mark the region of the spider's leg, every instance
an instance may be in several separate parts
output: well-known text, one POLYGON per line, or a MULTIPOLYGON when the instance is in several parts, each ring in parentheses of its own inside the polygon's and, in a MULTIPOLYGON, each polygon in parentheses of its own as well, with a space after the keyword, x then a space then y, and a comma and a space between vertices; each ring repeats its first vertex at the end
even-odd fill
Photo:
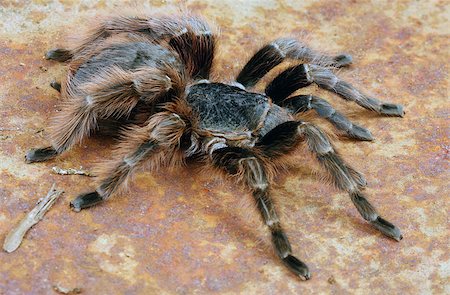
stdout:
POLYGON ((363 218, 384 234, 398 241, 402 239, 401 231, 392 224, 379 216, 374 207, 370 204, 361 191, 360 188, 366 184, 364 177, 349 166, 343 161, 334 148, 323 131, 311 124, 298 121, 291 121, 280 124, 269 132, 257 143, 256 147, 260 149, 266 156, 274 158, 282 155, 292 150, 302 141, 306 141, 309 150, 315 155, 319 162, 326 170, 335 186, 340 189, 348 192, 353 203, 363 218))
POLYGON ((56 81, 52 81, 50 84, 51 87, 56 90, 56 91, 61 92, 61 83, 60 83, 56 81))
POLYGON ((258 51, 254 55, 247 63, 241 71, 236 79, 236 81, 243 85, 246 88, 251 88, 265 75, 272 69, 286 59, 293 59, 308 63, 317 63, 323 65, 338 67, 346 66, 352 62, 352 59, 350 55, 344 54, 336 56, 330 56, 321 54, 309 48, 297 40, 288 38, 280 38, 264 46, 258 51))
POLYGON ((302 95, 288 98, 292 93, 301 88, 310 85, 313 81, 313 79, 309 72, 308 64, 301 64, 289 68, 280 74, 266 87, 265 92, 271 98, 274 103, 289 108, 294 114, 314 109, 321 117, 325 118, 333 124, 337 129, 342 130, 350 137, 362 140, 374 140, 368 130, 351 122, 344 116, 338 112, 325 100, 311 95, 302 95))
POLYGON ((56 48, 58 49, 53 49, 46 52, 45 57, 48 60, 52 60, 61 62, 65 62, 72 58, 74 56, 73 55, 70 50, 61 48, 56 48))
POLYGON ((153 160, 151 167, 155 168, 162 161, 170 162, 175 153, 187 125, 177 114, 165 112, 155 114, 151 118, 146 126, 142 127, 135 126, 126 130, 126 134, 119 145, 115 155, 116 160, 112 160, 104 165, 103 169, 100 173, 100 183, 95 191, 79 195, 69 205, 76 211, 92 206, 108 198, 121 187, 121 186, 137 168, 141 167, 144 162, 153 160))
POLYGON ((404 113, 403 106, 398 104, 394 104, 381 101, 377 99, 364 94, 350 84, 340 79, 329 69, 315 65, 309 65, 310 73, 315 83, 320 87, 334 92, 343 98, 347 100, 356 102, 359 105, 369 110, 382 114, 390 116, 398 116, 403 117, 404 113))
POLYGON ((195 26, 195 29, 190 28, 181 34, 180 35, 176 35, 170 39, 169 44, 178 54, 182 60, 188 72, 189 76, 195 79, 209 79, 214 57, 215 47, 215 37, 209 29, 209 28, 202 23, 199 23, 200 27, 195 26))
POLYGON ((334 109, 325 99, 310 95, 300 95, 291 97, 281 102, 281 106, 285 107, 291 111, 294 114, 305 112, 309 110, 315 110, 320 117, 324 118, 334 125, 339 130, 345 132, 348 137, 360 140, 372 141, 373 138, 369 130, 352 122, 342 114, 334 109))
MULTIPOLYGON (((82 60, 97 50, 105 40, 115 35, 123 34, 143 39, 153 43, 158 43, 164 41, 168 43, 180 56, 192 77, 196 78, 207 79, 211 68, 215 44, 215 38, 207 23, 203 20, 197 17, 191 16, 187 16, 176 19, 170 17, 150 18, 129 17, 125 16, 118 16, 100 22, 87 33, 85 38, 78 44, 73 45, 66 55, 71 55, 82 60)), ((60 50, 55 51, 58 53, 64 51, 60 50)))
POLYGON ((298 89, 308 86, 313 82, 322 88, 335 92, 343 98, 347 100, 353 101, 365 108, 376 112, 390 116, 404 116, 403 106, 384 102, 377 99, 369 97, 348 83, 340 79, 329 69, 316 65, 300 64, 287 69, 277 76, 273 81, 269 83, 265 90, 266 94, 273 99, 276 103, 280 103, 287 98, 298 89))
POLYGON ((52 146, 48 146, 50 147, 46 147, 33 149, 28 150, 25 156, 25 159, 26 163, 41 162, 49 160, 57 156, 57 152, 52 146))
POLYGON ((262 216, 263 220, 270 230, 272 235, 272 240, 276 253, 288 268, 301 278, 306 280, 310 278, 310 273, 308 267, 302 262, 292 255, 291 247, 287 237, 282 227, 269 193, 269 184, 264 166, 251 151, 237 147, 223 147, 212 152, 212 161, 215 166, 226 171, 232 175, 238 174, 242 176, 245 183, 251 189, 259 210, 262 216))
POLYGON ((39 152, 28 152, 26 158, 27 163, 46 160, 63 152, 93 132, 97 126, 98 120, 112 117, 119 118, 128 116, 140 100, 150 103, 173 90, 178 94, 184 86, 178 73, 167 69, 158 69, 150 68, 132 72, 115 67, 106 69, 102 73, 88 81, 80 84, 69 80, 65 95, 70 96, 63 105, 61 111, 52 123, 51 132, 53 150, 52 153, 43 153, 43 149, 38 149, 39 152))

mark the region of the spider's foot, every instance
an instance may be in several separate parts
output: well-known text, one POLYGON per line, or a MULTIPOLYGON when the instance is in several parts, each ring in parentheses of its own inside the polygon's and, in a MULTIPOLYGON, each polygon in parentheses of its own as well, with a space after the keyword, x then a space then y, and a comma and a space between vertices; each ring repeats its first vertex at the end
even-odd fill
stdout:
POLYGON ((55 157, 57 154, 56 150, 52 147, 46 147, 44 148, 32 149, 27 152, 25 156, 25 159, 26 163, 40 162, 49 160, 55 157))
POLYGON ((342 54, 334 57, 334 62, 335 60, 334 66, 339 67, 337 68, 342 67, 350 65, 353 61, 353 59, 351 55, 347 54, 342 54))
POLYGON ((301 261, 295 257, 291 255, 288 255, 288 256, 282 259, 285 265, 293 272, 297 275, 303 280, 308 280, 312 277, 311 276, 310 272, 306 264, 301 261))
POLYGON ((64 62, 70 59, 72 56, 69 50, 63 49, 51 49, 53 50, 49 50, 45 55, 45 58, 48 60, 53 60, 61 62, 64 62))
POLYGON ((353 124, 352 127, 352 129, 348 131, 348 136, 355 139, 365 141, 370 141, 374 140, 369 130, 368 130, 363 127, 353 124))
POLYGON ((403 237, 399 229, 394 225, 388 221, 378 216, 377 219, 371 222, 370 223, 381 232, 385 235, 394 239, 397 241, 399 241, 403 239, 403 237))
POLYGON ((386 115, 390 116, 394 116, 403 117, 405 113, 402 105, 386 103, 383 103, 381 106, 380 113, 386 115))
POLYGON ((60 83, 56 81, 52 81, 50 84, 51 87, 59 92, 61 92, 61 85, 60 83))
POLYGON ((76 212, 82 211, 80 210, 83 209, 90 207, 99 203, 103 201, 103 199, 96 191, 80 195, 70 202, 70 207, 76 212))

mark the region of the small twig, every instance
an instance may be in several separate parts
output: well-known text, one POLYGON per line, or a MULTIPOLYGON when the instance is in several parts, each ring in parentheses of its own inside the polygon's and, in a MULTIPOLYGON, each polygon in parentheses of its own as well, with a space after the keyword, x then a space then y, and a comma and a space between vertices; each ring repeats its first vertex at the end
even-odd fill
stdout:
POLYGON ((16 227, 12 229, 6 237, 3 245, 3 249, 7 252, 10 253, 16 250, 20 245, 26 232, 34 225, 38 223, 42 219, 45 214, 52 206, 58 198, 63 192, 63 190, 56 190, 54 183, 53 186, 45 197, 39 200, 35 207, 26 215, 16 227))
POLYGON ((10 128, 0 127, 0 131, 21 131, 22 129, 18 127, 14 128, 10 128))
POLYGON ((94 176, 91 172, 88 171, 83 169, 83 167, 80 167, 80 169, 75 169, 73 168, 63 169, 59 167, 55 166, 53 168, 52 166, 52 171, 57 174, 62 175, 82 175, 91 177, 94 176))
POLYGON ((55 291, 61 294, 78 294, 82 293, 82 289, 78 287, 72 288, 68 288, 57 285, 54 285, 53 288, 55 291))

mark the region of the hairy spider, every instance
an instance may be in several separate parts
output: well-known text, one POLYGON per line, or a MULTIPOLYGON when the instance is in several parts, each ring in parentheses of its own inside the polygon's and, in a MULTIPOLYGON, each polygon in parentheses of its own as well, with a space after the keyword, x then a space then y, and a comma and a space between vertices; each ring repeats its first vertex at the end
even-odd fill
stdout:
POLYGON ((295 39, 280 38, 265 45, 253 55, 232 83, 215 82, 209 81, 216 45, 216 37, 203 19, 189 15, 178 17, 113 17, 102 22, 79 43, 64 49, 50 50, 46 55, 47 59, 68 63, 68 73, 64 83, 51 83, 52 87, 60 91, 65 100, 62 109, 53 121, 51 129, 51 147, 30 150, 25 156, 28 163, 48 160, 64 152, 94 131, 102 131, 120 135, 114 158, 100 167, 99 180, 96 190, 78 196, 69 204, 76 211, 89 207, 106 199, 115 193, 136 169, 148 162, 153 170, 164 165, 176 165, 189 158, 193 158, 236 178, 250 189, 264 222, 270 230, 276 254, 289 269, 303 279, 310 279, 309 267, 291 254, 291 246, 283 229, 270 195, 270 184, 276 168, 286 163, 282 158, 295 150, 303 142, 324 168, 336 187, 347 192, 362 217, 384 234, 398 241, 403 239, 399 229, 379 215, 360 190, 367 184, 364 177, 343 161, 325 133, 313 124, 300 120, 300 114, 312 109, 349 137, 360 140, 373 140, 368 130, 351 122, 323 99, 312 95, 291 95, 297 90, 313 83, 376 113, 391 116, 403 116, 403 106, 382 102, 364 94, 333 74, 334 69, 348 65, 353 61, 350 55, 327 56, 314 51, 295 39), (287 60, 295 61, 296 65, 289 67, 270 82, 262 94, 248 91, 264 76, 276 66, 287 60))

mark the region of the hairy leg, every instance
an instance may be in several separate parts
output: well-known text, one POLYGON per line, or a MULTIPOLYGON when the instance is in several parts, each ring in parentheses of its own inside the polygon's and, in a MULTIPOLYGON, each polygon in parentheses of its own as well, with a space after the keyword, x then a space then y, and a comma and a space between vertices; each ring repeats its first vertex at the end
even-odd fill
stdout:
POLYGON ((288 38, 280 38, 264 46, 258 51, 254 55, 247 63, 241 71, 235 80, 247 88, 253 87, 258 81, 272 69, 286 59, 292 59, 301 61, 307 63, 315 63, 328 66, 340 67, 345 66, 351 63, 352 59, 350 55, 344 54, 336 56, 329 56, 321 54, 309 48, 304 44, 294 39, 288 38))
MULTIPOLYGON (((74 82, 69 80, 66 93, 71 97, 63 104, 62 109, 52 123, 51 134, 53 149, 57 153, 52 153, 52 157, 61 153, 78 143, 85 137, 90 135, 97 127, 99 119, 114 118, 122 118, 130 115, 131 111, 135 108, 139 101, 143 101, 149 104, 153 103, 170 92, 178 94, 184 90, 184 82, 180 74, 173 70, 148 68, 133 72, 117 68, 110 68, 105 70, 91 80, 83 83, 74 82)), ((27 162, 43 161, 49 158, 46 156, 38 157, 44 153, 27 153, 27 162)))
POLYGON ((51 87, 56 90, 56 91, 61 92, 61 83, 60 83, 56 81, 52 81, 50 84, 51 87))
POLYGON ((120 188, 137 168, 142 166, 143 163, 149 161, 152 168, 157 168, 161 161, 170 162, 175 156, 176 150, 187 125, 177 114, 169 113, 164 112, 154 115, 145 127, 140 127, 136 126, 127 130, 127 134, 121 141, 115 155, 116 160, 112 160, 105 164, 100 174, 100 182, 95 191, 80 195, 71 202, 71 207, 76 211, 92 206, 108 198, 120 188))
POLYGON ((380 114, 391 116, 404 116, 403 106, 399 105, 383 102, 375 98, 370 97, 364 94, 350 84, 338 78, 330 69, 316 65, 300 64, 287 69, 272 80, 265 89, 265 93, 272 98, 275 103, 280 104, 298 89, 305 87, 314 82, 320 87, 334 92, 347 100, 353 101, 365 108, 376 112, 380 114))
POLYGON ((404 117, 404 113, 403 106, 398 104, 386 103, 363 93, 348 83, 339 78, 329 69, 315 65, 310 65, 310 73, 315 83, 320 87, 334 92, 346 100, 352 101, 365 108, 383 115, 404 117))
POLYGON ((256 147, 269 157, 278 157, 293 149, 302 141, 306 141, 308 148, 316 157, 319 162, 329 174, 330 179, 336 187, 349 193, 351 200, 363 218, 384 234, 398 241, 403 239, 399 229, 395 226, 381 217, 376 211, 374 207, 370 204, 361 191, 361 187, 365 186, 366 182, 363 176, 344 162, 338 154, 324 133, 317 127, 311 124, 298 121, 290 121, 279 125, 272 130, 267 134, 257 143, 256 147))
POLYGON ((177 19, 167 17, 157 18, 144 18, 136 17, 118 16, 100 22, 87 33, 85 38, 73 46, 69 49, 54 49, 49 51, 46 55, 47 59, 62 61, 66 61, 72 58, 78 64, 82 63, 106 43, 106 40, 119 34, 131 36, 135 39, 145 40, 152 43, 159 43, 165 40, 176 51, 185 64, 189 74, 194 78, 207 79, 211 70, 215 47, 215 37, 208 25, 205 21, 197 17, 189 16, 184 16, 177 19))
POLYGON ((326 119, 338 129, 344 132, 348 137, 356 139, 369 141, 373 140, 371 133, 365 128, 353 123, 342 114, 334 109, 325 99, 310 95, 298 95, 282 101, 281 106, 288 108, 293 114, 296 114, 312 110, 316 111, 319 116, 326 119))
POLYGON ((69 60, 73 57, 73 55, 70 51, 70 50, 59 48, 58 49, 54 49, 50 50, 45 54, 45 58, 48 60, 52 60, 61 62, 65 62, 69 60))
POLYGON ((269 184, 264 166, 250 151, 242 148, 234 147, 226 147, 215 150, 212 154, 212 163, 218 168, 223 169, 227 172, 232 175, 240 174, 247 186, 251 189, 258 208, 265 223, 271 232, 272 236, 272 241, 276 252, 279 257, 288 268, 302 279, 306 280, 310 278, 310 273, 308 267, 302 262, 292 255, 292 250, 288 239, 282 227, 269 193, 269 184))

